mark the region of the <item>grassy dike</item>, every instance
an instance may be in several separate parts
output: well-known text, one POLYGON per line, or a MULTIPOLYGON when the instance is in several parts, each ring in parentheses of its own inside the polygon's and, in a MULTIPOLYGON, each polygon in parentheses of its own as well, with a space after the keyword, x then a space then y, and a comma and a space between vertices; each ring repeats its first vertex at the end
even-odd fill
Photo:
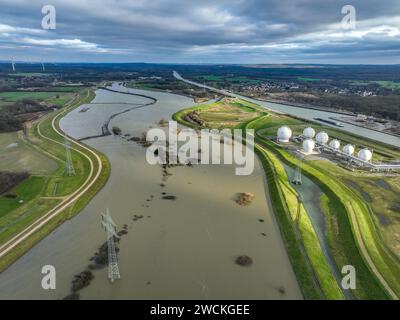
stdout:
MULTIPOLYGON (((358 194, 334 176, 333 164, 327 164, 321 165, 314 161, 303 162, 302 172, 318 185, 323 192, 322 205, 328 226, 328 242, 335 261, 339 269, 345 265, 354 265, 357 275, 357 289, 353 291, 355 297, 363 299, 387 299, 393 297, 377 278, 366 258, 365 248, 373 263, 394 292, 398 293, 398 287, 400 283, 400 274, 398 261, 387 248, 372 219, 372 212, 367 204, 358 194)), ((280 159, 293 167, 297 165, 295 157, 267 140, 257 137, 256 139, 263 145, 274 151, 280 159)))
MULTIPOLYGON (((88 159, 75 150, 71 150, 72 159, 76 172, 76 176, 68 177, 65 172, 65 148, 61 145, 53 141, 43 138, 43 136, 54 140, 63 144, 65 138, 52 129, 52 122, 55 118, 54 125, 59 130, 59 122, 62 116, 83 104, 88 103, 95 97, 95 91, 91 90, 87 92, 80 92, 79 97, 69 105, 41 119, 29 130, 28 135, 29 139, 37 150, 41 150, 46 156, 50 156, 58 162, 58 168, 55 173, 48 178, 39 197, 26 205, 34 206, 40 203, 46 203, 42 207, 38 206, 36 212, 23 219, 12 229, 8 232, 9 237, 13 236, 42 216, 52 208, 59 204, 62 199, 76 190, 84 184, 89 175, 89 163, 88 159), (57 183, 57 194, 53 194, 57 183)), ((102 169, 100 175, 93 185, 80 197, 47 223, 14 248, 8 253, 0 259, 0 272, 4 270, 37 243, 64 222, 79 213, 105 184, 107 181, 111 170, 109 162, 106 156, 91 148, 101 159, 102 169)), ((71 147, 81 151, 87 155, 92 161, 94 165, 93 172, 97 172, 99 168, 97 161, 94 155, 76 144, 71 142, 71 147)), ((9 239, 5 238, 2 243, 9 239)))
MULTIPOLYGON (((329 173, 329 168, 325 169, 315 165, 311 162, 304 162, 302 168, 302 172, 321 188, 326 197, 322 199, 324 211, 327 216, 329 226, 328 241, 334 258, 340 270, 343 265, 353 265, 357 273, 357 289, 353 292, 356 297, 363 299, 386 299, 391 297, 377 279, 367 261, 365 256, 361 251, 360 242, 363 242, 374 264, 393 290, 398 294, 400 281, 400 269, 395 257, 389 252, 380 236, 372 219, 372 213, 369 207, 360 197, 357 193, 329 173)), ((273 146, 271 142, 261 140, 263 144, 275 149, 281 160, 292 166, 296 166, 296 160, 293 156, 281 149, 273 146)))

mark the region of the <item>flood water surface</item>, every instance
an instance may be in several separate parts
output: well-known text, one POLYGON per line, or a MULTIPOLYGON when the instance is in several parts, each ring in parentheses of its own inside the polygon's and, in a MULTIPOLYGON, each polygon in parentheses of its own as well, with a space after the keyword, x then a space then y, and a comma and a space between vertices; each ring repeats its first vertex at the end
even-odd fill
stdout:
MULTIPOLYGON (((148 164, 145 157, 146 149, 132 141, 116 136, 106 136, 84 141, 109 157, 112 169, 109 181, 81 213, 61 226, 0 275, 0 298, 49 298, 60 299, 69 294, 73 276, 87 268, 90 258, 106 240, 106 234, 100 225, 100 213, 108 208, 119 229, 126 225, 128 233, 120 238, 118 257, 121 279, 111 284, 107 278, 107 268, 93 271, 94 277, 89 286, 80 291, 81 299, 302 299, 301 293, 288 258, 282 238, 271 208, 260 163, 256 160, 254 174, 247 176, 235 176, 235 165, 204 165, 180 166, 169 169, 170 175, 166 181, 162 181, 162 167, 148 164), (57 289, 48 291, 42 289, 40 283, 42 277, 40 270, 44 264, 55 265, 57 272, 57 289), (240 206, 234 200, 235 194, 248 191, 255 195, 254 201, 248 206, 240 206), (234 260, 241 255, 252 257, 253 265, 245 267, 237 265, 234 260), (162 198, 166 194, 177 198, 168 200, 162 198)), ((63 118, 60 124, 62 129, 75 138, 101 134, 101 124, 111 115, 127 108, 125 103, 140 104, 149 102, 144 98, 99 90, 93 104, 80 107, 63 118), (90 109, 80 113, 82 107, 90 109)), ((129 89, 134 92, 152 96, 158 100, 155 104, 127 112, 111 120, 110 126, 118 126, 124 135, 139 136, 163 118, 170 119, 174 112, 194 104, 191 99, 171 94, 129 89)), ((114 90, 129 90, 115 85, 114 90)))

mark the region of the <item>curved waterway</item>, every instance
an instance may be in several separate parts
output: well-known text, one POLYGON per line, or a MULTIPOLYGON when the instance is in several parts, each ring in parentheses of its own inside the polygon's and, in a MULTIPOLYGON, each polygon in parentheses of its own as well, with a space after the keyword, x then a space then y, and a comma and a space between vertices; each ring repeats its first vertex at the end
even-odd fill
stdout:
MULTIPOLYGON (((108 156, 112 169, 109 181, 80 214, 63 224, 0 275, 0 299, 60 299, 69 294, 73 276, 87 268, 89 260, 107 238, 100 225, 100 213, 108 207, 115 222, 119 228, 126 224, 128 233, 122 237, 120 242, 119 263, 121 278, 112 284, 107 280, 107 268, 93 271, 94 278, 89 286, 80 291, 81 299, 298 299, 302 296, 272 211, 264 176, 260 163, 256 160, 254 173, 249 176, 235 176, 234 165, 200 165, 175 167, 169 170, 172 174, 165 183, 165 187, 160 187, 162 171, 160 167, 149 165, 145 159, 145 149, 135 143, 116 136, 105 136, 84 141, 108 156), (41 267, 48 264, 55 265, 57 273, 57 290, 46 290, 41 289, 41 267), (251 192, 256 196, 250 206, 241 207, 232 200, 237 192, 251 192), (235 258, 240 255, 249 255, 253 260, 253 265, 245 267, 235 264, 235 258), (176 196, 176 200, 162 200, 162 192, 176 196), (136 220, 135 215, 144 217, 136 220)), ((112 115, 127 109, 127 102, 138 105, 149 103, 149 99, 99 89, 92 104, 81 106, 61 120, 61 128, 76 139, 102 134, 102 125, 112 115)), ((124 113, 112 119, 109 125, 121 127, 123 134, 138 135, 152 127, 162 118, 169 119, 174 112, 194 104, 193 99, 171 94, 129 89, 113 84, 113 90, 143 94, 157 99, 156 103, 124 113)))

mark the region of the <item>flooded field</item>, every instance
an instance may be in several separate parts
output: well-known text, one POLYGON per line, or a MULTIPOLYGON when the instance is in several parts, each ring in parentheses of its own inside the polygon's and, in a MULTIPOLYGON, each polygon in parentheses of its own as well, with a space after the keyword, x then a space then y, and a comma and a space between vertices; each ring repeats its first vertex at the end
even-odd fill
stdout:
MULTIPOLYGON (((117 136, 107 136, 84 141, 102 152, 110 159, 112 170, 108 183, 80 214, 61 226, 0 275, 0 298, 60 299, 68 295, 74 275, 85 270, 90 259, 106 239, 106 234, 100 225, 100 214, 108 208, 119 230, 126 224, 127 234, 121 237, 119 245, 119 263, 121 279, 112 284, 107 280, 107 268, 93 271, 94 277, 89 286, 80 291, 81 299, 301 299, 302 297, 272 212, 260 163, 256 160, 254 173, 249 176, 235 176, 235 165, 199 165, 174 167, 169 170, 172 175, 163 182, 161 166, 147 164, 145 157, 146 149, 132 142, 117 136), (46 291, 41 288, 41 267, 47 264, 55 265, 57 272, 57 289, 46 291), (238 192, 250 192, 256 196, 250 206, 239 206, 233 199, 238 192), (254 264, 246 267, 235 264, 235 259, 242 254, 252 258, 254 264), (162 199, 166 195, 170 195, 172 199, 162 199)), ((131 106, 149 103, 147 98, 98 90, 96 98, 91 105, 81 106, 62 119, 60 127, 70 135, 78 139, 101 134, 101 127, 108 117, 131 106)), ((191 99, 171 94, 130 89, 131 92, 148 95, 157 99, 157 103, 130 111, 112 119, 109 125, 121 128, 123 134, 139 136, 163 118, 168 120, 174 112, 194 104, 191 99)), ((124 91, 129 90, 114 84, 113 89, 124 91)))
POLYGON ((52 159, 45 156, 24 141, 22 132, 12 132, 8 133, 0 133, 0 171, 28 171, 34 175, 45 175, 51 173, 57 169, 57 163, 52 159))

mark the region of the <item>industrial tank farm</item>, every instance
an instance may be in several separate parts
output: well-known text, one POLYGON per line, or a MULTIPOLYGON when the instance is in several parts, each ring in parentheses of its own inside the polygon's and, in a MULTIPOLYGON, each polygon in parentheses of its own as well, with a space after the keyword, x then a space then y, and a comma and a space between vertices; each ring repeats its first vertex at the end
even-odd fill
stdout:
POLYGON ((333 139, 329 141, 330 138, 327 132, 321 131, 315 134, 315 129, 311 127, 306 127, 300 135, 294 135, 292 130, 289 126, 283 125, 277 131, 277 139, 278 143, 286 144, 288 149, 292 148, 293 152, 299 152, 305 155, 318 155, 318 157, 328 158, 332 161, 338 164, 340 163, 349 168, 351 167, 367 169, 373 171, 391 171, 400 169, 400 164, 394 163, 378 164, 373 162, 373 153, 370 149, 363 147, 356 153, 355 146, 351 144, 346 144, 341 151, 340 149, 341 143, 338 139, 333 139), (333 153, 336 157, 332 157, 333 153), (313 138, 315 135, 315 141, 313 138))

